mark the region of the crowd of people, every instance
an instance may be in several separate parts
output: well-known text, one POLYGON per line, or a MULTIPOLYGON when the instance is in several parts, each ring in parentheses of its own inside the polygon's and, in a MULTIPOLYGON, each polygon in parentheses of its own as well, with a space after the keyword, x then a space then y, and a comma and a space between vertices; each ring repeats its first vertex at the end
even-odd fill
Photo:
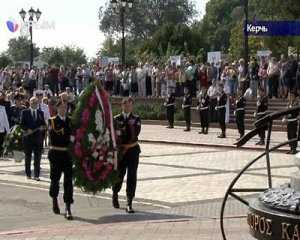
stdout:
POLYGON ((108 91, 113 95, 118 96, 161 97, 167 96, 168 92, 174 92, 177 97, 183 97, 184 93, 184 87, 188 87, 193 97, 195 97, 202 87, 206 87, 208 89, 214 82, 223 84, 226 93, 232 96, 236 95, 239 88, 244 90, 250 89, 253 97, 257 97, 257 91, 258 87, 264 88, 270 98, 287 98, 288 90, 296 88, 298 92, 300 81, 300 68, 296 59, 292 56, 286 57, 283 54, 278 61, 275 57, 269 57, 251 58, 249 65, 248 72, 244 58, 234 62, 222 61, 215 63, 196 63, 192 60, 183 62, 179 65, 175 62, 169 62, 164 65, 155 62, 149 63, 140 63, 136 66, 130 66, 123 69, 117 64, 110 64, 103 66, 96 64, 92 66, 86 65, 66 67, 64 66, 51 66, 38 69, 34 68, 30 70, 28 66, 23 68, 12 68, 8 67, 0 70, 0 90, 15 89, 21 86, 27 89, 32 96, 34 89, 43 90, 48 87, 52 93, 57 94, 62 91, 67 87, 70 87, 74 94, 79 94, 87 85, 92 78, 100 80, 108 91))
MULTIPOLYGON (((166 107, 172 107, 173 101, 169 98, 183 97, 184 113, 187 123, 186 131, 190 129, 190 116, 187 111, 192 105, 192 97, 198 97, 198 110, 203 113, 207 111, 208 116, 199 114, 203 133, 208 133, 208 122, 222 121, 221 125, 222 133, 219 137, 225 137, 225 124, 228 120, 232 101, 236 106, 240 97, 258 99, 258 103, 262 97, 257 92, 263 92, 269 98, 287 98, 290 92, 299 93, 300 85, 300 68, 296 59, 292 56, 286 57, 282 55, 279 61, 274 57, 251 58, 248 64, 242 59, 232 62, 220 62, 215 64, 203 63, 196 64, 193 60, 182 62, 180 66, 170 62, 165 65, 160 65, 154 62, 129 67, 122 69, 118 64, 110 64, 103 66, 96 64, 92 66, 86 65, 68 67, 60 66, 50 66, 39 69, 35 67, 31 70, 28 66, 22 67, 7 67, 0 70, 0 106, 5 107, 6 114, 0 115, 4 118, 0 119, 3 126, 0 130, 0 147, 2 145, 5 134, 10 128, 19 123, 22 109, 30 107, 30 97, 37 96, 38 105, 44 114, 45 121, 55 114, 55 106, 58 96, 63 95, 69 105, 68 111, 72 111, 75 106, 76 97, 82 92, 92 79, 100 81, 106 90, 113 96, 121 96, 166 98, 166 107), (217 114, 222 111, 222 118, 217 114), (7 121, 3 121, 6 116, 7 121)), ((245 116, 240 111, 245 108, 245 102, 241 107, 235 106, 237 118, 235 122, 240 123, 238 127, 241 137, 244 133, 243 122, 239 120, 245 116)), ((173 117, 168 110, 169 127, 173 126, 173 117)))

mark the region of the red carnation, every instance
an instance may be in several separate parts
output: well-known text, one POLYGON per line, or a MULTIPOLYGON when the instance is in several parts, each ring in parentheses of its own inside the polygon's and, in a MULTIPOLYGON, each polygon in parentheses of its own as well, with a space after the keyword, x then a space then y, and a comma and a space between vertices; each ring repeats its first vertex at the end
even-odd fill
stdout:
POLYGON ((81 129, 77 129, 76 132, 76 136, 75 137, 76 141, 81 141, 81 140, 84 136, 85 132, 85 129, 83 128, 79 128, 81 129))
POLYGON ((81 144, 80 143, 76 143, 74 150, 75 155, 80 158, 82 157, 83 153, 82 154, 81 144))

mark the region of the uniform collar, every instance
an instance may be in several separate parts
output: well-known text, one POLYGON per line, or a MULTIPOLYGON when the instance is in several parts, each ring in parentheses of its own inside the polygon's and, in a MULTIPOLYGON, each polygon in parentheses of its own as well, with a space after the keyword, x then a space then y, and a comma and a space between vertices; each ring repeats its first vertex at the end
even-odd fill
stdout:
POLYGON ((128 113, 122 112, 123 117, 126 119, 128 119, 131 115, 131 113, 128 113))
POLYGON ((58 114, 57 116, 58 116, 60 120, 65 121, 66 121, 66 117, 67 116, 63 117, 58 114))

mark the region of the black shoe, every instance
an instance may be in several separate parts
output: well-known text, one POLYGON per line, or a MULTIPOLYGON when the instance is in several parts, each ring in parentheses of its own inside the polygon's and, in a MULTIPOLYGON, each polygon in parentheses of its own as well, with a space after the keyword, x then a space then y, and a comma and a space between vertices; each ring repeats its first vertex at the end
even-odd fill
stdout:
POLYGON ((34 177, 35 182, 36 181, 40 181, 40 178, 38 177, 34 177))
POLYGON ((71 212, 71 208, 70 204, 66 204, 65 214, 65 218, 68 220, 73 220, 73 217, 71 212))
POLYGON ((56 214, 60 214, 60 211, 58 203, 57 198, 53 198, 53 213, 56 214))
POLYGON ((262 145, 260 146, 264 145, 265 145, 265 144, 264 140, 261 140, 254 145, 262 145))
POLYGON ((183 131, 188 132, 190 131, 190 129, 186 129, 183 131))
POLYGON ((118 195, 117 194, 113 194, 112 200, 112 204, 115 209, 119 209, 120 207, 118 199, 118 195))
POLYGON ((295 155, 296 154, 299 152, 295 149, 291 151, 293 152, 291 154, 295 155))
POLYGON ((205 132, 202 131, 198 132, 198 134, 205 134, 203 133, 205 132))
POLYGON ((136 213, 135 212, 132 207, 133 206, 129 205, 126 207, 126 212, 130 214, 136 213))

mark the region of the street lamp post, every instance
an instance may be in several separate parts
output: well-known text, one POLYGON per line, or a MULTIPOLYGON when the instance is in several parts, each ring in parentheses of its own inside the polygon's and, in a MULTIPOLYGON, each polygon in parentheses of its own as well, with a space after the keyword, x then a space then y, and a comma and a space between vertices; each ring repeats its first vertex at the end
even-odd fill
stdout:
POLYGON ((29 16, 28 21, 25 20, 27 12, 23 9, 21 9, 21 11, 19 13, 24 23, 28 23, 29 24, 30 42, 30 69, 32 69, 33 65, 34 52, 33 43, 33 29, 34 17, 35 17, 37 22, 38 22, 40 18, 42 13, 39 9, 35 10, 33 8, 29 8, 31 9, 28 11, 29 16))
POLYGON ((126 68, 125 67, 126 61, 126 57, 125 34, 125 13, 126 7, 131 8, 132 8, 133 4, 133 0, 111 0, 112 7, 116 10, 118 7, 120 10, 120 19, 122 31, 122 51, 121 55, 122 61, 122 69, 126 68))

